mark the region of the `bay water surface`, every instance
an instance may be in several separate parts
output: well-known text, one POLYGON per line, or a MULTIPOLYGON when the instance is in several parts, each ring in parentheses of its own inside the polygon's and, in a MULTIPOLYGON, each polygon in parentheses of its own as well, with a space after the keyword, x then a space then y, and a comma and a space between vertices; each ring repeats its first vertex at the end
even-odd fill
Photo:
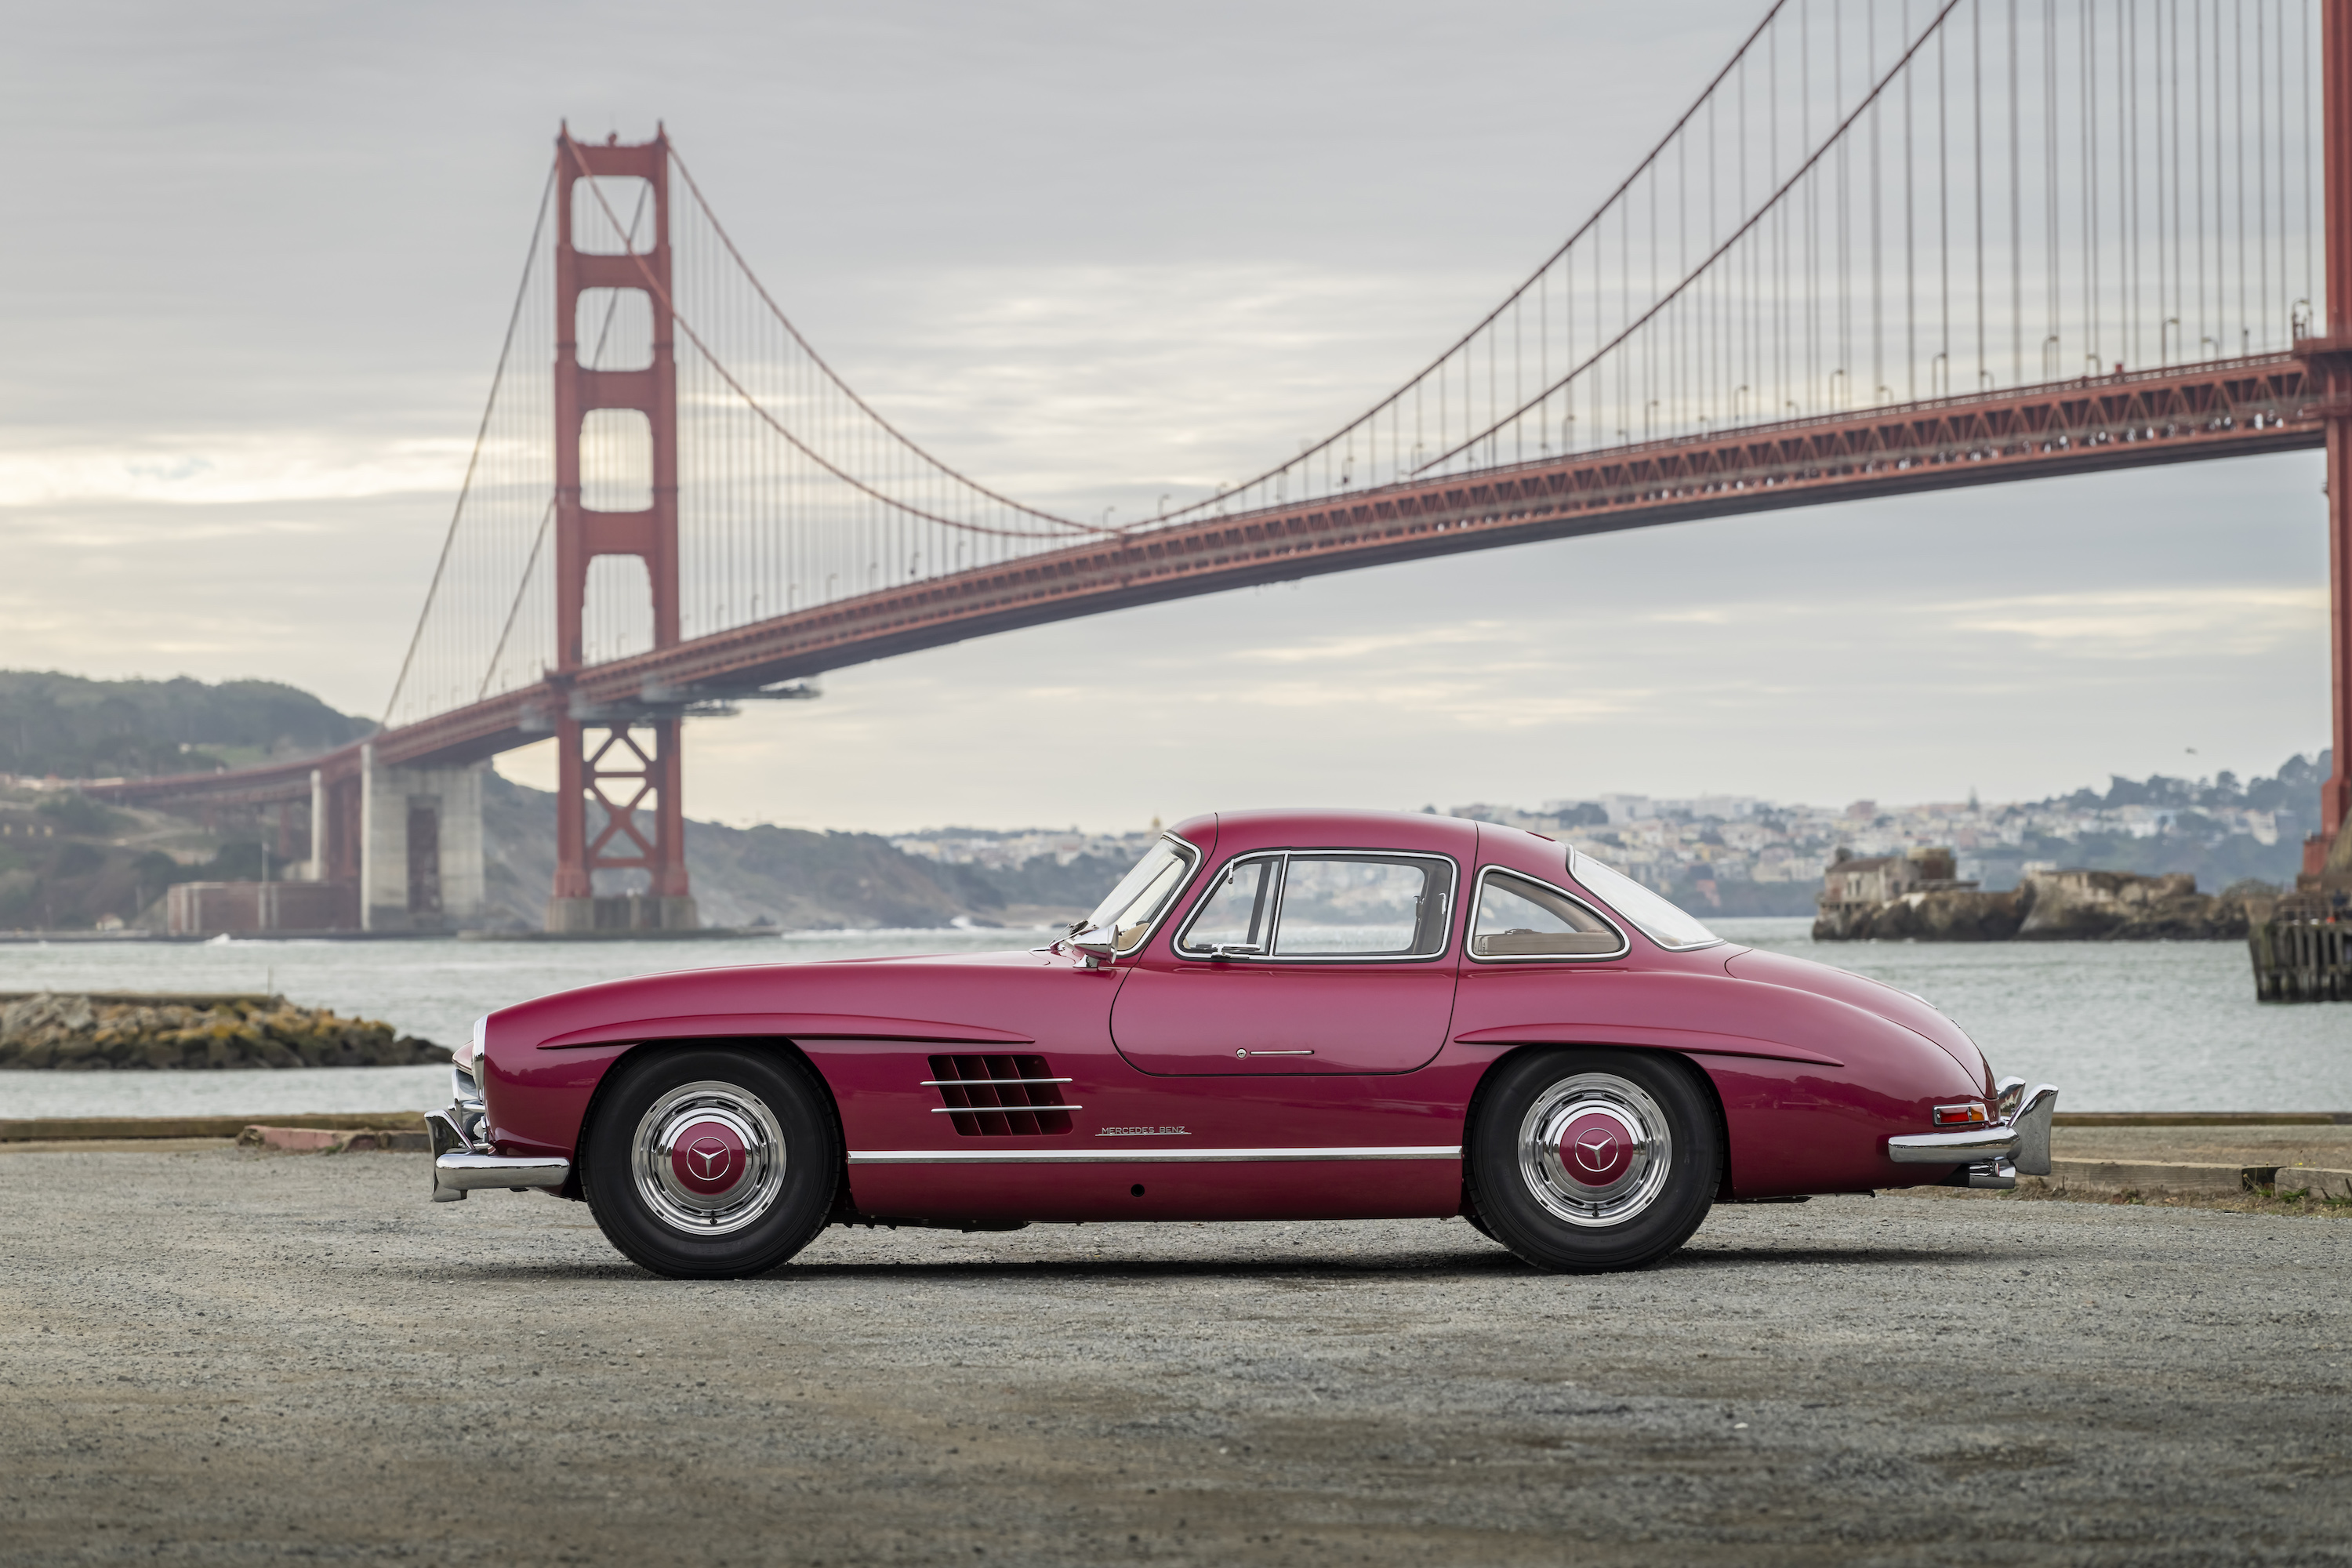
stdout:
MULTIPOLYGON (((1988 944, 1814 943, 1804 918, 1716 921, 1715 929, 1728 941, 1826 962, 1920 994, 1960 1023, 2001 1073, 2059 1085, 2062 1110, 2352 1110, 2352 1004, 2257 1005, 2245 945, 2238 942, 1988 944)), ((814 932, 688 942, 241 941, 0 945, 0 991, 280 992, 296 1003, 376 1019, 447 1046, 464 1039, 475 1016, 504 1005, 594 981, 669 970, 1027 947, 1047 941, 1047 931, 925 930, 814 932)), ((432 1067, 187 1072, 0 1072, 0 1118, 105 1115, 235 1115, 425 1108, 447 1102, 447 1069, 432 1067)))

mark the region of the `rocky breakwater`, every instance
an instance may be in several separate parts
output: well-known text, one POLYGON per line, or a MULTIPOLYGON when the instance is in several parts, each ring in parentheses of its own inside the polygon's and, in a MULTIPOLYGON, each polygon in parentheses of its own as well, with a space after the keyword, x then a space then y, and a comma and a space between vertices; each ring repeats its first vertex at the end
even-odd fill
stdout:
POLYGON ((2214 896, 2197 892, 2194 878, 2185 872, 2158 876, 2084 869, 2032 872, 2016 889, 1990 893, 1968 884, 1915 888, 1885 899, 1832 902, 1826 894, 1811 933, 1816 941, 1901 940, 1951 942, 2036 941, 2231 941, 2246 939, 2250 927, 2249 901, 2264 901, 2275 889, 2242 883, 2214 896))
POLYGON ((290 1005, 281 995, 142 995, 44 993, 0 999, 0 1069, 164 1070, 420 1065, 448 1061, 450 1051, 427 1040, 397 1035, 389 1025, 290 1005))

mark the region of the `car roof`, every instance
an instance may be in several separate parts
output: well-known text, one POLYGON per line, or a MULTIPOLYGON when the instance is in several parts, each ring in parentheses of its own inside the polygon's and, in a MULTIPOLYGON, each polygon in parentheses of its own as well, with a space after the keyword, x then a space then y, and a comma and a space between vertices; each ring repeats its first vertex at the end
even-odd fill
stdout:
POLYGON ((1316 808, 1308 809, 1266 809, 1206 814, 1177 824, 1171 832, 1190 843, 1213 847, 1222 857, 1269 848, 1341 848, 1448 854, 1467 861, 1476 847, 1479 825, 1471 820, 1426 813, 1316 808))

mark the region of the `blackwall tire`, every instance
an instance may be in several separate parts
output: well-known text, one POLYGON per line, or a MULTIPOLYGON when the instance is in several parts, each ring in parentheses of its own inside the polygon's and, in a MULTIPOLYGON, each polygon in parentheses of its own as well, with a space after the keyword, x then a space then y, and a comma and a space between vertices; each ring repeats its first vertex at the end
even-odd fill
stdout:
POLYGON ((1495 1238, 1536 1268, 1557 1272, 1596 1272, 1645 1268, 1677 1249, 1705 1219, 1721 1179, 1723 1154, 1712 1099, 1686 1063, 1662 1054, 1584 1048, 1548 1048, 1508 1058, 1482 1089, 1470 1131, 1469 1172, 1475 1209, 1495 1238))
POLYGON ((583 1189, 599 1227, 619 1251, 653 1272, 681 1279, 740 1279, 764 1272, 792 1258, 822 1230, 832 1209, 842 1156, 829 1101, 801 1062, 780 1052, 715 1046, 644 1051, 625 1059, 600 1095, 583 1142, 583 1189))

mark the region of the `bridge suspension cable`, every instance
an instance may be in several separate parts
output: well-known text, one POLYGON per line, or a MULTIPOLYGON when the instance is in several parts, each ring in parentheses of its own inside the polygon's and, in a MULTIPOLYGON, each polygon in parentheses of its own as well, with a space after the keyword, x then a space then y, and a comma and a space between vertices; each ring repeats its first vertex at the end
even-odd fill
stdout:
POLYGON ((1433 362, 1355 419, 1254 478, 1168 513, 1169 521, 1286 505, 1444 475, 1891 405, 2293 348, 2318 317, 2316 67, 2312 0, 1779 0, 1654 149, 1539 268, 1433 362))
MULTIPOLYGON (((674 283, 665 296, 677 327, 682 630, 694 637, 929 577, 1127 531, 1031 508, 974 480, 913 442, 846 384, 774 302, 673 152, 688 199, 670 214, 674 283)), ((553 665, 551 395, 537 367, 553 361, 551 202, 563 149, 542 199, 478 437, 420 620, 387 709, 388 722, 404 722, 533 684, 553 665)), ((651 479, 643 420, 591 414, 582 434, 583 500, 601 510, 643 507, 651 479)), ((592 567, 582 650, 592 664, 646 649, 652 638, 642 567, 616 558, 592 567)), ((650 363, 652 316, 638 290, 603 288, 585 291, 575 337, 581 363, 591 370, 632 371, 650 363)), ((645 182, 583 178, 593 197, 574 209, 575 244, 584 250, 638 258, 654 242, 645 182), (609 186, 634 184, 625 222, 609 186)))
MULTIPOLYGON (((676 324, 680 636, 691 639, 1090 542, 1124 542, 1222 514, 1278 510, 1494 469, 1857 416, 1899 405, 1993 398, 2024 388, 2291 351, 2327 316, 2320 290, 2315 0, 1776 0, 1664 134, 1533 272, 1442 353, 1358 417, 1252 479, 1122 529, 1030 508, 934 456, 859 395, 810 343, 753 271, 674 148, 667 302, 676 324)), ((387 718, 409 721, 536 684, 555 665, 551 365, 561 336, 592 372, 640 370, 655 353, 646 289, 585 289, 576 323, 554 323, 551 178, 459 500, 387 718)), ((643 414, 607 408, 587 416, 581 442, 583 505, 611 512, 647 507, 652 480, 643 414)), ((590 564, 580 658, 594 665, 646 650, 653 640, 645 565, 620 554, 590 564)), ((583 175, 569 239, 581 252, 642 260, 656 244, 642 181, 583 175)))

